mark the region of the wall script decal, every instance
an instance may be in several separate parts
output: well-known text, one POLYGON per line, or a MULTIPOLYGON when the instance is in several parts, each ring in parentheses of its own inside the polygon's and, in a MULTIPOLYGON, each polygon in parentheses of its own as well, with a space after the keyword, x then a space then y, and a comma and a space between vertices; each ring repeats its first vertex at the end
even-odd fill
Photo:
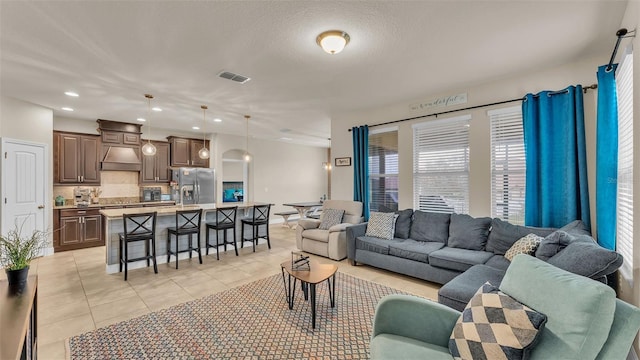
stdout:
POLYGON ((412 111, 422 111, 427 110, 433 108, 444 107, 467 103, 467 93, 463 93, 455 95, 446 96, 419 103, 411 104, 409 106, 412 111))

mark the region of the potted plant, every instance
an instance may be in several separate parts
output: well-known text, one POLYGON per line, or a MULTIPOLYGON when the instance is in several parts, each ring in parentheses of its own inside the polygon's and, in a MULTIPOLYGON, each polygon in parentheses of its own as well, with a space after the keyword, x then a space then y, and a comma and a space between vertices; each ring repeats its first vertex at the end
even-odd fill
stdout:
POLYGON ((31 260, 38 256, 43 248, 45 247, 48 241, 48 233, 37 229, 28 235, 22 235, 24 221, 20 226, 8 231, 6 235, 0 235, 0 263, 5 269, 8 281, 10 286, 15 285, 24 284, 26 281, 31 260))

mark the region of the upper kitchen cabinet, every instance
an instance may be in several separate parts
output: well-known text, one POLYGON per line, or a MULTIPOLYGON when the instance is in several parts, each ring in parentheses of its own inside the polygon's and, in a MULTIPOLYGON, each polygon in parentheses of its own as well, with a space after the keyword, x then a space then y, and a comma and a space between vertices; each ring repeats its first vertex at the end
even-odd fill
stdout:
MULTIPOLYGON (((198 152, 203 146, 203 140, 170 136, 167 138, 170 144, 170 163, 172 167, 209 167, 209 159, 199 159, 198 152)), ((206 141, 207 149, 210 145, 210 141, 206 141)))
POLYGON ((150 141, 156 148, 156 154, 152 156, 142 156, 142 170, 140 174, 140 183, 146 184, 147 183, 168 183, 170 180, 170 147, 168 142, 154 141, 150 141))
POLYGON ((100 163, 99 159, 100 151, 100 136, 96 135, 79 134, 54 131, 53 135, 54 137, 53 145, 54 149, 54 182, 58 184, 75 184, 100 185, 100 163))
POLYGON ((141 155, 140 137, 141 133, 141 125, 114 121, 110 120, 98 119, 99 128, 102 144, 101 148, 100 167, 103 171, 113 170, 118 171, 141 171, 142 166, 141 155))

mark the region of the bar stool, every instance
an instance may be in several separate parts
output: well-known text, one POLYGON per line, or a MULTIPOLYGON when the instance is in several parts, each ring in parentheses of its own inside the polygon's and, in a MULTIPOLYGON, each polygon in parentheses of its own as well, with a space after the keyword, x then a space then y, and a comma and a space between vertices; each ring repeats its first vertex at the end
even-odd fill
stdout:
POLYGON ((237 206, 226 208, 220 208, 216 210, 215 218, 215 222, 206 222, 206 255, 208 255, 210 247, 216 247, 216 257, 219 261, 219 246, 225 246, 225 253, 226 251, 226 245, 231 243, 234 247, 236 256, 238 256, 238 253, 236 239, 236 226, 237 206), (211 229, 215 230, 216 240, 215 245, 211 244, 209 238, 211 229), (231 228, 233 231, 233 242, 227 240, 227 233, 231 228), (218 234, 221 229, 223 232, 223 243, 221 244, 218 238, 218 234))
POLYGON ((178 269, 178 253, 189 252, 189 258, 192 258, 193 252, 196 250, 199 258, 199 263, 202 264, 202 258, 200 248, 200 228, 202 212, 202 208, 197 210, 188 210, 176 211, 176 227, 171 227, 167 228, 168 232, 167 237, 167 264, 170 260, 170 256, 173 255, 176 257, 176 269, 178 269), (186 249, 179 250, 179 237, 183 235, 188 235, 188 244, 186 249), (171 237, 172 233, 176 238, 175 247, 175 251, 171 251, 171 237), (197 243, 194 248, 191 237, 195 234, 197 238, 197 243))
POLYGON ((270 250, 269 228, 268 224, 269 220, 269 213, 271 204, 267 204, 265 205, 255 205, 251 207, 251 215, 241 220, 242 224, 241 233, 241 248, 243 248, 245 241, 251 241, 253 245, 253 250, 255 253, 255 248, 259 238, 266 238, 268 246, 270 250), (252 230, 252 237, 248 239, 245 239, 244 232, 245 225, 249 225, 252 230), (260 226, 266 226, 266 236, 260 236, 259 232, 260 226))
POLYGON ((124 264, 124 280, 127 281, 128 273, 128 263, 142 260, 146 260, 148 268, 150 265, 150 260, 153 260, 154 273, 158 273, 156 257, 155 242, 155 236, 157 212, 148 212, 150 213, 128 214, 123 214, 123 219, 124 233, 119 233, 119 251, 120 257, 119 268, 119 272, 123 271, 124 264), (138 242, 144 240, 145 256, 129 259, 129 243, 138 242))

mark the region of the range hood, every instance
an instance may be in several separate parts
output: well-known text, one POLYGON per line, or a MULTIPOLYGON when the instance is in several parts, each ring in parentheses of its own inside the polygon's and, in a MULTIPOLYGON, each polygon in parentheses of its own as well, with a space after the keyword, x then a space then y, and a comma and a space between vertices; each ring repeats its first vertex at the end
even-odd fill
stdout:
POLYGON ((141 171, 142 166, 140 140, 141 142, 141 125, 98 119, 99 129, 101 136, 102 147, 101 156, 101 170, 106 171, 141 171))
POLYGON ((141 171, 141 161, 133 147, 124 147, 113 145, 111 145, 105 150, 104 157, 101 162, 101 170, 124 171, 141 171))

